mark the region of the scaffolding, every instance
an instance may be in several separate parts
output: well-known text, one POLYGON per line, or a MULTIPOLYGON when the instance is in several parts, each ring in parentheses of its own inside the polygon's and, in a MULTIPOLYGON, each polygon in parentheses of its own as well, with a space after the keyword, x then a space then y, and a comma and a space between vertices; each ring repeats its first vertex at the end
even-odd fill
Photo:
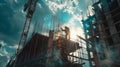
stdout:
MULTIPOLYGON (((88 67, 88 66, 90 67, 94 66, 95 63, 91 63, 94 61, 93 58, 94 57, 96 56, 95 51, 93 55, 90 50, 91 46, 94 47, 92 43, 86 38, 85 39, 79 36, 78 35, 78 40, 74 41, 71 41, 69 36, 68 40, 66 35, 66 37, 63 35, 58 36, 58 39, 56 39, 54 38, 57 33, 60 32, 60 28, 59 30, 60 25, 60 21, 57 20, 59 19, 54 16, 53 15, 53 19, 51 21, 51 29, 53 25, 53 28, 50 32, 49 36, 41 35, 43 34, 38 34, 38 32, 35 32, 36 26, 35 28, 34 26, 34 30, 32 38, 27 42, 26 43, 28 35, 31 23, 32 18, 35 11, 36 5, 38 0, 28 0, 28 3, 25 4, 24 12, 25 11, 27 10, 26 20, 25 21, 23 29, 19 43, 17 51, 15 55, 14 55, 15 57, 10 60, 7 66, 8 67, 40 67, 38 66, 47 67, 54 67, 50 64, 56 65, 54 66, 56 67, 58 66, 54 63, 57 63, 59 67, 60 64, 60 67, 88 67), (57 57, 57 60, 53 60, 53 59, 57 57), (54 25, 58 27, 55 29, 54 25), (57 19, 56 23, 55 25, 55 21, 57 19), (21 47, 22 45, 22 49, 21 47), (61 65, 62 63, 62 66, 61 65)), ((37 25, 37 21, 35 24, 35 26, 37 25)), ((41 25, 44 26, 44 24, 41 25)), ((42 26, 42 28, 41 31, 43 28, 42 26)), ((70 34, 70 31, 69 32, 70 34)))

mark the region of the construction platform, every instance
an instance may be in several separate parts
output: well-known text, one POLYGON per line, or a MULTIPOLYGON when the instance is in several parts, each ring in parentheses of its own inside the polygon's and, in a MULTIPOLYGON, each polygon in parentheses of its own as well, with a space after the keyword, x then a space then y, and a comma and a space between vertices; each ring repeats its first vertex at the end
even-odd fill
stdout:
POLYGON ((32 38, 30 40, 23 48, 18 54, 16 57, 16 59, 12 62, 8 63, 7 67, 82 67, 82 64, 74 63, 68 60, 68 57, 69 53, 74 52, 76 50, 81 48, 80 46, 79 48, 79 43, 65 39, 66 38, 60 38, 56 40, 53 40, 53 45, 50 49, 48 46, 49 37, 47 36, 45 36, 37 33, 35 34, 34 34, 32 38), (50 63, 46 63, 48 62, 48 61, 53 64, 52 66, 48 65, 50 66, 46 65, 50 63), (48 53, 52 54, 51 57, 48 57, 49 54, 48 53), (53 51, 50 51, 51 50, 53 51))

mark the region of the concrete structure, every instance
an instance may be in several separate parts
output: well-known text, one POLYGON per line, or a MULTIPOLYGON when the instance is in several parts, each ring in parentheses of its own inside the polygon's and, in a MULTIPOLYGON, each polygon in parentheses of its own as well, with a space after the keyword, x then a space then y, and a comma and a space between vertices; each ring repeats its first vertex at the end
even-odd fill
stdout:
MULTIPOLYGON (((95 64, 96 67, 120 67, 120 39, 120 1, 118 0, 99 0, 99 1, 93 4, 93 9, 95 14, 92 16, 88 16, 88 19, 84 20, 83 21, 84 28, 87 41, 89 41, 94 44, 93 45, 92 48, 94 48, 93 54, 93 55, 96 54, 96 59, 94 56, 94 60, 97 60, 95 64), (94 52, 95 50, 96 52, 95 54, 94 52)), ((89 52, 91 51, 90 49, 89 52)))
POLYGON ((10 61, 9 62, 7 65, 7 67, 82 67, 82 65, 86 64, 82 62, 79 62, 78 61, 79 58, 79 61, 82 60, 87 60, 89 59, 81 58, 81 56, 78 56, 72 55, 69 53, 74 52, 77 50, 83 48, 79 46, 79 43, 65 39, 66 38, 60 38, 56 40, 52 40, 50 37, 39 34, 36 33, 30 40, 23 48, 15 57, 15 58, 10 61), (70 60, 68 57, 68 56, 73 58, 73 60, 70 60))

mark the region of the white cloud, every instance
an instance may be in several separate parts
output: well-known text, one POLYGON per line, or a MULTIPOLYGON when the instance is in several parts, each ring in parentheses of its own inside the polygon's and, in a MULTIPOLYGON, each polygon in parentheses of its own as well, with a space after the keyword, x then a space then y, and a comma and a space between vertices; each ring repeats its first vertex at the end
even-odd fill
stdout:
POLYGON ((4 41, 0 41, 0 44, 3 46, 7 45, 6 44, 4 41))
POLYGON ((46 1, 46 3, 51 11, 52 11, 53 14, 56 14, 57 12, 65 7, 67 3, 65 1, 63 4, 59 4, 56 2, 50 1, 46 1))
POLYGON ((1 54, 5 56, 7 56, 9 54, 5 49, 1 49, 1 54))
POLYGON ((5 48, 7 45, 4 41, 0 41, 0 44, 2 44, 2 48, 1 46, 0 51, 1 54, 6 56, 7 54, 8 56, 8 53, 5 48))
POLYGON ((49 8, 52 11, 53 14, 55 14, 58 13, 59 11, 64 11, 64 12, 67 12, 71 14, 73 14, 76 9, 81 9, 79 7, 77 7, 79 3, 79 1, 78 0, 73 0, 72 2, 71 0, 65 0, 61 2, 61 1, 54 1, 52 0, 52 1, 50 0, 48 1, 48 0, 46 0, 46 3, 48 5, 49 8), (73 6, 73 4, 77 6, 73 6), (77 8, 76 7, 77 7, 77 8))
POLYGON ((73 1, 77 6, 79 3, 79 1, 77 0, 73 0, 73 1))
POLYGON ((68 12, 70 14, 74 14, 74 8, 72 7, 66 7, 64 11, 64 12, 68 12))
POLYGON ((40 3, 37 3, 40 8, 42 7, 40 3))
POLYGON ((8 45, 8 44, 3 41, 0 41, 0 42, 2 45, 2 47, 0 49, 0 67, 5 67, 8 61, 9 59, 10 61, 10 57, 14 54, 15 50, 17 47, 16 43, 13 47, 8 45))
POLYGON ((18 44, 13 45, 15 46, 9 46, 9 48, 13 49, 17 49, 18 48, 18 44))
POLYGON ((18 0, 14 0, 16 4, 17 2, 18 4, 18 0))
MULTIPOLYGON (((0 58, 1 60, 7 59, 6 60, 10 59, 10 54, 11 53, 7 52, 6 48, 7 44, 5 42, 1 41, 0 42, 2 45, 2 47, 0 49, 0 58), (1 59, 2 58, 1 57, 5 57, 4 58, 1 59)), ((1 62, 4 63, 4 67, 6 64, 6 62, 1 62)), ((0 65, 1 67, 1 63, 0 65)))

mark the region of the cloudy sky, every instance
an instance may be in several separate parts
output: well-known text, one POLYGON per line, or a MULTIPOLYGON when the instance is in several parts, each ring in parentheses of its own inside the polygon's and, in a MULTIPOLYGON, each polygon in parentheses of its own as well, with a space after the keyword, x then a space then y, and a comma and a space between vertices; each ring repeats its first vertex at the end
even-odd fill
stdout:
MULTIPOLYGON (((39 0, 36 7, 36 10, 32 19, 32 23, 31 25, 30 32, 33 32, 33 30, 35 22, 37 22, 37 26, 36 31, 43 33, 47 33, 49 29, 54 28, 52 27, 57 27, 56 25, 52 25, 52 23, 59 22, 60 26, 62 27, 66 26, 70 27, 71 34, 71 38, 76 38, 75 35, 79 35, 83 36, 83 33, 81 21, 82 17, 81 14, 85 14, 87 11, 88 6, 92 3, 91 1, 87 0, 39 0)), ((24 5, 27 0, 0 0, 0 44, 2 44, 2 47, 0 49, 0 67, 5 67, 6 64, 10 58, 15 52, 20 38, 20 36, 23 26, 25 19, 26 14, 27 13, 23 12, 24 5)))

